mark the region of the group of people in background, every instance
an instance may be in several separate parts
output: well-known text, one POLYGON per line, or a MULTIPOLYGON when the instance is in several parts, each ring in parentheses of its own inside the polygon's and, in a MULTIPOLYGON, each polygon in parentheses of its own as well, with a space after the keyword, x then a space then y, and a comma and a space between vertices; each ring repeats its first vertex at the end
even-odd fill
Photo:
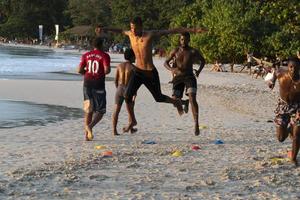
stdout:
MULTIPOLYGON (((135 100, 141 85, 144 85, 152 95, 156 102, 171 104, 176 108, 179 115, 187 113, 191 104, 194 123, 194 133, 197 137, 200 133, 199 126, 199 110, 196 96, 197 92, 197 79, 205 64, 205 60, 197 49, 190 47, 190 32, 195 33, 201 33, 207 31, 203 29, 193 28, 179 28, 167 30, 144 31, 141 17, 135 17, 130 22, 130 30, 126 31, 121 29, 111 28, 96 27, 95 31, 98 36, 103 32, 107 32, 123 34, 129 37, 130 43, 132 49, 127 49, 124 53, 125 62, 118 65, 116 71, 115 80, 116 92, 114 101, 115 105, 112 119, 113 129, 112 128, 113 135, 120 135, 117 129, 118 117, 124 100, 128 114, 128 125, 123 128, 123 132, 129 132, 133 133, 137 131, 135 127, 137 124, 134 111, 135 100), (163 94, 160 85, 159 74, 153 62, 152 53, 152 45, 153 39, 167 34, 180 34, 179 42, 179 46, 170 53, 163 65, 172 73, 173 77, 172 83, 173 87, 172 97, 163 94), (200 64, 197 70, 192 69, 194 64, 200 64), (189 98, 183 99, 185 93, 189 98)), ((276 123, 276 135, 281 143, 290 135, 292 139, 292 148, 291 161, 297 165, 297 156, 300 146, 300 63, 299 59, 300 55, 298 51, 298 57, 288 59, 288 70, 283 70, 275 67, 270 73, 272 74, 271 78, 267 81, 270 88, 273 89, 277 79, 279 83, 279 92, 280 96, 276 110, 275 125, 276 123)), ((87 141, 93 140, 93 127, 102 119, 103 115, 106 111, 105 75, 110 73, 110 58, 108 54, 102 51, 102 45, 103 41, 100 37, 96 37, 93 45, 95 49, 83 55, 80 64, 78 68, 78 72, 84 75, 83 93, 84 95, 84 109, 85 113, 84 128, 85 136, 87 141)), ((253 56, 249 55, 248 60, 247 67, 251 69, 253 56)))

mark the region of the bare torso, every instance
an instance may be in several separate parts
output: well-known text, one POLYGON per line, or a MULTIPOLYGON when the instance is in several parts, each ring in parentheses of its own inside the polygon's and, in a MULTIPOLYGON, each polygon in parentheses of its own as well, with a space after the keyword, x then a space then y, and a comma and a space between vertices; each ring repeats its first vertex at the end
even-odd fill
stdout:
POLYGON ((118 72, 118 85, 125 85, 125 86, 127 85, 133 69, 134 67, 134 65, 129 62, 126 62, 119 64, 117 68, 118 72))
POLYGON ((178 50, 177 48, 174 55, 175 59, 175 64, 174 62, 175 71, 174 71, 176 76, 181 75, 193 75, 193 64, 197 61, 199 53, 196 49, 190 47, 184 48, 179 47, 178 50))
POLYGON ((151 70, 155 67, 153 63, 152 54, 152 34, 149 32, 143 32, 141 36, 136 36, 132 33, 129 31, 128 30, 127 35, 128 35, 130 40, 131 46, 135 54, 136 60, 136 67, 142 70, 151 70))
POLYGON ((287 71, 283 73, 282 72, 278 78, 279 83, 279 87, 280 97, 285 101, 288 103, 299 103, 300 101, 300 81, 293 81, 287 71))

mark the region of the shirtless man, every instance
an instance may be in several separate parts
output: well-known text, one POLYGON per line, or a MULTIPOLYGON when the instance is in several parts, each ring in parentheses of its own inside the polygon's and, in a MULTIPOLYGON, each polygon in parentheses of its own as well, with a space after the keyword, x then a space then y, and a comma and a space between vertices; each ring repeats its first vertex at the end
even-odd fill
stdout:
MULTIPOLYGON (((200 33, 206 31, 202 29, 190 28, 180 28, 169 30, 159 30, 147 31, 143 30, 142 21, 140 17, 136 17, 130 21, 130 31, 124 31, 121 29, 117 29, 107 28, 97 29, 96 32, 107 31, 118 33, 122 33, 129 37, 131 45, 136 57, 136 67, 129 81, 127 89, 125 93, 126 102, 130 105, 130 115, 133 116, 133 105, 132 98, 137 92, 137 91, 143 83, 151 93, 154 98, 157 102, 172 103, 177 109, 179 114, 182 115, 183 111, 182 105, 180 100, 173 99, 161 93, 159 77, 158 72, 155 67, 153 63, 152 54, 152 46, 153 38, 162 36, 163 35, 180 33, 185 32, 189 32, 200 33)), ((132 122, 128 125, 127 130, 129 130, 136 124, 132 122)))
POLYGON ((291 134, 292 142, 292 154, 291 161, 297 166, 297 155, 299 150, 300 144, 300 60, 297 58, 291 58, 288 62, 288 71, 278 71, 274 73, 274 78, 267 83, 272 90, 274 88, 277 78, 279 82, 279 90, 280 96, 277 107, 275 111, 276 116, 274 121, 276 125, 276 134, 279 141, 282 142, 291 134))
MULTIPOLYGON (((118 65, 116 70, 115 83, 116 89, 117 87, 115 98, 115 108, 112 121, 113 121, 113 135, 119 135, 117 131, 117 125, 119 113, 121 109, 124 99, 124 94, 130 77, 134 68, 133 62, 135 61, 135 57, 134 53, 132 49, 127 49, 124 54, 124 57, 126 61, 118 65)), ((129 122, 133 122, 133 124, 137 124, 134 113, 133 111, 133 116, 129 115, 129 122)), ((131 128, 131 133, 133 133, 137 131, 137 129, 131 128)), ((129 111, 130 107, 131 106, 126 103, 126 106, 129 113, 129 111)), ((125 127, 122 131, 127 131, 125 127)), ((134 99, 133 102, 134 104, 134 99)))
POLYGON ((190 34, 186 32, 180 35, 180 46, 171 52, 170 56, 165 60, 164 66, 174 74, 173 82, 173 98, 177 99, 181 99, 183 96, 184 90, 186 87, 186 93, 190 100, 184 100, 183 102, 187 101, 187 105, 189 101, 192 108, 192 112, 194 120, 195 130, 194 128, 194 133, 197 137, 200 133, 199 129, 198 114, 199 116, 198 109, 198 104, 196 99, 197 85, 197 81, 193 72, 193 63, 200 63, 199 69, 194 71, 197 77, 198 77, 203 68, 205 64, 205 60, 198 50, 193 48, 189 46, 190 38, 190 34), (175 62, 171 68, 170 64, 170 60, 175 62))

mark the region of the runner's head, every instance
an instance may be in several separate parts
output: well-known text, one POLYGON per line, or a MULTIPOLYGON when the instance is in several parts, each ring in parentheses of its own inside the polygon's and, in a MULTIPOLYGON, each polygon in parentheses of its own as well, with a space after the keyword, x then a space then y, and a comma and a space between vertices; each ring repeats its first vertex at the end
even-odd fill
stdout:
POLYGON ((135 62, 135 55, 132 49, 130 48, 131 49, 126 49, 124 53, 124 57, 126 61, 127 60, 131 62, 131 63, 135 62))
POLYGON ((299 78, 300 76, 300 60, 296 57, 291 57, 293 58, 289 58, 288 63, 288 69, 291 76, 295 78, 299 78))
POLYGON ((190 34, 187 32, 183 32, 185 33, 181 33, 180 36, 180 45, 181 47, 185 47, 189 46, 190 38, 190 34))
POLYGON ((136 36, 141 36, 142 34, 143 27, 142 20, 140 17, 133 17, 135 18, 131 19, 130 24, 130 29, 132 33, 136 36))
POLYGON ((101 50, 103 46, 103 39, 99 37, 96 37, 93 41, 93 47, 99 50, 101 50))

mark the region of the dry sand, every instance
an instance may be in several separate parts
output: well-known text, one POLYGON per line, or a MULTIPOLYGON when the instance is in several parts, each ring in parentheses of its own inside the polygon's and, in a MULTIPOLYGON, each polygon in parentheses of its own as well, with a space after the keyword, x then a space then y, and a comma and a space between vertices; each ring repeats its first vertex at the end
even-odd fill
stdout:
MULTIPOLYGON (((277 89, 271 93, 261 79, 253 79, 246 74, 209 72, 206 68, 198 80, 198 100, 200 108, 200 124, 207 126, 198 137, 193 136, 193 125, 191 112, 179 118, 175 108, 170 105, 156 103, 144 86, 139 90, 136 105, 136 112, 139 130, 135 135, 123 134, 118 137, 112 137, 111 120, 115 89, 112 81, 107 81, 107 113, 102 121, 95 128, 95 141, 85 143, 83 133, 83 118, 50 123, 45 126, 29 126, 10 129, 0 129, 0 199, 295 199, 300 198, 300 168, 296 168, 284 159, 272 163, 272 157, 286 157, 286 151, 292 146, 289 139, 282 144, 276 141, 274 125, 268 121, 273 119, 273 111, 276 105, 277 89), (112 158, 103 158, 100 153, 110 149, 113 153, 112 158), (174 150, 179 150, 184 154, 179 157, 170 156, 174 150), (197 151, 190 150, 193 144, 199 145, 201 149, 197 151), (216 138, 224 141, 224 145, 214 145, 216 138), (157 144, 141 144, 145 140, 154 140, 157 144), (106 149, 96 150, 95 145, 105 145, 106 149)), ((16 79, 18 80, 0 80, 0 98, 79 108, 82 106, 82 81, 32 80, 16 79)), ((171 76, 162 66, 163 60, 156 59, 156 65, 159 71, 162 85, 162 92, 171 95, 171 85, 167 83, 171 76)), ((119 133, 127 121, 127 115, 123 107, 119 121, 119 133)), ((119 55, 111 55, 115 64, 122 59, 119 55)), ((115 76, 113 70, 109 77, 115 76)))

